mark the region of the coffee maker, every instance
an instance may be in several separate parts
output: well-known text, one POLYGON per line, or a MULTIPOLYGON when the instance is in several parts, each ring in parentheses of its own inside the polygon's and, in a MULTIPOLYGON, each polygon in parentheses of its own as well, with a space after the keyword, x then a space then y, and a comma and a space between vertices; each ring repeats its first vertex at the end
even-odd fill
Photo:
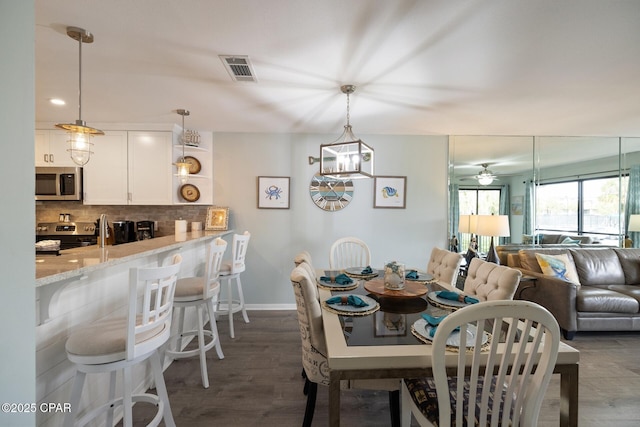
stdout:
POLYGON ((114 232, 114 244, 116 245, 124 243, 132 242, 136 241, 136 235, 133 221, 115 221, 112 223, 114 232))
POLYGON ((154 238, 154 221, 138 221, 136 224, 137 232, 137 236, 138 240, 144 240, 154 238))

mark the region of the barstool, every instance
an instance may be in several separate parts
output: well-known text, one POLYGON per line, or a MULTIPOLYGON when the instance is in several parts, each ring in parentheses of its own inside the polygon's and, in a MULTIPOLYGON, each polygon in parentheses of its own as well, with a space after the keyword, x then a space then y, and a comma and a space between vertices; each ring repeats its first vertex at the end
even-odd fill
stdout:
POLYGON ((131 268, 129 278, 129 298, 127 315, 122 317, 98 321, 71 334, 65 345, 68 359, 75 364, 76 371, 70 401, 72 411, 65 415, 64 426, 72 426, 78 411, 83 385, 87 374, 110 372, 109 402, 90 411, 77 421, 76 425, 84 425, 103 413, 107 413, 106 425, 113 426, 114 416, 114 407, 123 405, 123 425, 127 427, 132 426, 132 410, 134 402, 143 402, 157 405, 157 413, 149 425, 157 426, 164 417, 165 426, 175 426, 171 411, 163 375, 161 362, 158 350, 168 339, 170 335, 173 298, 178 274, 182 259, 180 255, 174 255, 172 264, 164 267, 144 268, 131 268), (151 364, 157 395, 146 393, 133 395, 132 367, 149 359, 151 364), (116 374, 121 369, 123 373, 123 397, 115 399, 116 374))
POLYGON ((233 323, 233 314, 242 311, 243 316, 245 323, 249 323, 249 319, 246 310, 240 277, 240 273, 245 272, 245 258, 251 234, 247 230, 243 234, 234 234, 233 238, 231 260, 222 264, 220 272, 220 280, 225 279, 227 284, 226 289, 226 309, 221 309, 221 302, 225 300, 221 295, 217 305, 217 314, 222 315, 227 314, 229 319, 230 337, 235 338, 233 323), (231 282, 235 278, 238 295, 238 299, 233 299, 233 292, 231 282))
POLYGON ((204 277, 190 277, 178 279, 174 299, 174 306, 177 310, 176 314, 179 318, 177 332, 170 337, 171 345, 165 352, 168 358, 177 359, 191 357, 199 355, 203 388, 209 387, 206 357, 206 352, 215 346, 219 359, 223 359, 224 355, 221 349, 214 311, 213 301, 220 291, 218 276, 223 256, 228 243, 219 237, 211 240, 207 247, 204 277), (195 307, 197 315, 197 330, 184 331, 184 320, 186 307, 195 307), (182 350, 182 339, 186 336, 198 336, 198 348, 191 350, 182 350), (203 313, 203 307, 207 308, 210 325, 209 331, 204 329, 206 322, 203 313), (212 339, 205 344, 205 335, 212 339))

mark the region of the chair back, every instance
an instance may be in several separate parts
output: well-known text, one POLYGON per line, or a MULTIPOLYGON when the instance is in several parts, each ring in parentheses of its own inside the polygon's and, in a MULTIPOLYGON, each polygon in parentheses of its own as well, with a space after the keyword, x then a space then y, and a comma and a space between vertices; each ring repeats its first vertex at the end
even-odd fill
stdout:
POLYGON ((473 258, 467 272, 463 290, 465 294, 473 296, 481 301, 504 300, 508 300, 513 299, 522 275, 521 271, 510 267, 498 265, 494 263, 485 261, 478 258, 473 258))
POLYGON ((230 274, 235 274, 243 272, 245 269, 245 259, 248 245, 251 235, 247 230, 242 234, 234 234, 233 238, 230 270, 230 274))
MULTIPOLYGON (((298 267, 305 269, 312 284, 313 283, 317 283, 317 278, 315 269, 311 262, 311 258, 308 252, 304 251, 294 257, 294 264, 298 267)), ((319 294, 317 286, 315 288, 315 295, 318 300, 319 298, 319 294)))
POLYGON ((317 288, 315 282, 311 280, 305 268, 301 266, 296 266, 291 273, 290 278, 296 301, 297 312, 302 344, 302 361, 304 370, 309 380, 318 384, 329 385, 329 370, 326 355, 326 348, 322 318, 322 309, 317 296, 317 288))
POLYGON ((556 362, 560 339, 559 327, 554 317, 544 308, 536 303, 525 301, 498 300, 478 303, 450 314, 438 325, 433 341, 433 372, 439 408, 439 426, 466 425, 466 420, 479 420, 479 425, 535 427, 543 398, 556 362), (466 347, 466 351, 451 352, 447 345, 450 334, 459 326, 460 348, 466 347), (491 337, 486 345, 482 345, 482 335, 474 331, 491 331, 491 337), (447 368, 455 370, 455 376, 447 372, 447 368), (465 399, 456 399, 451 396, 465 396, 465 399))
POLYGON ((206 252, 206 259, 203 292, 203 299, 205 300, 214 296, 218 293, 220 289, 219 286, 213 287, 211 286, 218 282, 219 275, 221 268, 223 257, 227 247, 227 242, 219 237, 214 239, 207 245, 206 252))
POLYGON ((435 247, 434 247, 431 252, 429 260, 427 264, 427 273, 433 275, 436 282, 441 286, 448 289, 452 289, 456 288, 456 283, 463 258, 461 254, 435 247))
POLYGON ((308 251, 301 251, 301 252, 297 254, 294 258, 294 262, 295 266, 297 266, 301 263, 303 262, 307 262, 308 264, 312 264, 311 257, 311 256, 308 251))
POLYGON ((371 254, 369 249, 365 242, 355 237, 345 237, 337 240, 333 243, 330 249, 330 255, 329 264, 331 270, 341 270, 352 267, 365 267, 370 265, 371 254))
POLYGON ((146 354, 164 344, 170 336, 173 301, 177 278, 183 258, 179 254, 173 256, 173 262, 167 266, 144 268, 131 268, 129 278, 129 306, 127 320, 126 351, 126 359, 132 360, 141 355, 146 354))

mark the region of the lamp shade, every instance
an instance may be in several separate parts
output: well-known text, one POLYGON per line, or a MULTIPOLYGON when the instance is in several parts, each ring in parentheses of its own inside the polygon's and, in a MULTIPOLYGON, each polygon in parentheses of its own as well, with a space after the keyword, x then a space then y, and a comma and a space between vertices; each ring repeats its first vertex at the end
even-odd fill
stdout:
POLYGON ((464 233, 469 233, 474 234, 476 233, 477 225, 478 215, 460 215, 459 222, 458 231, 464 233))
POLYGON ((477 215, 477 223, 476 234, 483 236, 502 237, 506 237, 510 236, 509 217, 506 215, 477 215))
POLYGON ((628 231, 632 232, 636 232, 640 231, 640 214, 631 214, 629 218, 628 231))

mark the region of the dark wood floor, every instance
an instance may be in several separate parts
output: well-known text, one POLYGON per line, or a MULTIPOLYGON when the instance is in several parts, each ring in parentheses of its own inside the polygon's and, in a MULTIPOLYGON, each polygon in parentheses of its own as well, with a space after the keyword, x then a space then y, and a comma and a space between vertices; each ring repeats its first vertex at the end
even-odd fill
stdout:
MULTIPOLYGON (((236 339, 229 339, 227 322, 223 319, 218 322, 225 359, 219 361, 214 350, 208 352, 210 388, 205 390, 201 385, 200 372, 197 358, 176 361, 164 372, 174 416, 177 426, 301 426, 306 399, 302 392, 300 338, 295 311, 253 311, 248 314, 252 323, 246 324, 238 317, 235 323, 236 339)), ((580 376, 580 427, 600 426, 633 427, 640 425, 640 333, 579 333, 570 344, 581 351, 580 376)), ((350 390, 342 392, 342 426, 390 426, 387 392, 357 391, 350 390)), ((539 426, 557 426, 559 418, 559 378, 556 374, 552 380, 541 412, 539 426)), ((324 426, 328 424, 328 389, 320 386, 313 426, 324 426)), ((134 411, 137 422, 141 424, 148 414, 148 410, 137 406, 134 411)))

